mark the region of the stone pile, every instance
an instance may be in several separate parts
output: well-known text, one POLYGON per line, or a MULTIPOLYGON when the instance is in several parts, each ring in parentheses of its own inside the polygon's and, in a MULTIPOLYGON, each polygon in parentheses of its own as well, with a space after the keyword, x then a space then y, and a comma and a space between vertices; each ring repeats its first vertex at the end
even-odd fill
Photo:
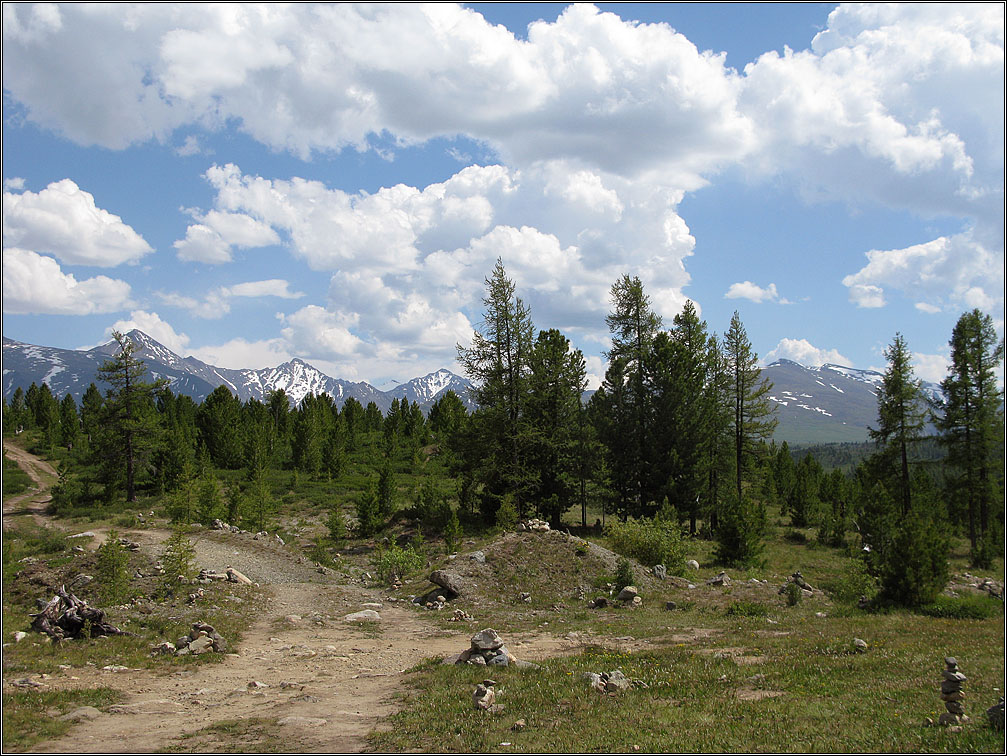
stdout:
POLYGON ((966 715, 963 702, 965 695, 961 685, 967 680, 965 675, 959 671, 957 662, 954 657, 945 657, 946 669, 942 672, 941 697, 947 711, 940 716, 938 724, 943 725, 955 725, 966 722, 970 719, 966 715))
POLYGON ((461 609, 455 609, 453 615, 449 620, 455 622, 466 622, 475 621, 475 618, 473 616, 461 609))
POLYGON ((156 654, 170 654, 178 656, 189 655, 196 655, 212 651, 220 653, 227 650, 227 643, 211 625, 201 621, 196 621, 192 626, 190 634, 181 637, 174 643, 165 641, 152 648, 151 653, 156 654))
POLYGON ((217 581, 225 581, 250 585, 254 584, 247 576, 232 567, 228 567, 223 572, 205 569, 202 569, 194 581, 198 583, 207 584, 217 581))
POLYGON ((535 532, 547 532, 551 530, 548 522, 535 518, 521 522, 520 522, 517 527, 518 532, 524 532, 528 531, 535 532))
POLYGON ((595 673, 588 672, 584 674, 584 678, 588 680, 592 688, 603 694, 615 694, 629 689, 633 687, 648 687, 644 681, 627 678, 621 670, 617 669, 609 672, 595 673))
POLYGON ((214 519, 211 524, 211 529, 217 530, 228 531, 232 533, 239 533, 243 532, 247 533, 249 531, 244 531, 237 526, 229 524, 219 519, 214 519))
POLYGON ((1004 732, 1005 726, 1005 698, 1001 696, 997 704, 987 709, 987 715, 991 728, 997 732, 1004 732))
POLYGON ((796 571, 780 588, 779 593, 781 595, 785 594, 788 590, 788 586, 792 583, 797 585, 805 596, 811 596, 814 590, 812 586, 804 579, 800 571, 796 571))
POLYGON ((470 647, 459 654, 446 657, 442 663, 449 664, 467 664, 483 666, 515 666, 521 668, 539 668, 536 664, 518 659, 507 649, 502 638, 494 629, 488 628, 475 633, 470 640, 470 647))
POLYGON ((706 581, 707 585, 716 586, 722 586, 726 587, 731 585, 731 578, 722 570, 719 574, 706 581))
POLYGON ((496 682, 491 679, 485 679, 482 683, 478 684, 472 694, 473 707, 479 710, 497 713, 503 710, 502 705, 496 704, 496 692, 494 688, 496 682))

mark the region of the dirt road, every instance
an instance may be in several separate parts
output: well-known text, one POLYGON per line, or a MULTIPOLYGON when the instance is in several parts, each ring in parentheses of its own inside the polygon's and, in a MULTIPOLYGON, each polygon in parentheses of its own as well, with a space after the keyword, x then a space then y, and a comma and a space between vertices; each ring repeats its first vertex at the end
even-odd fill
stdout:
POLYGON ((8 521, 7 515, 30 514, 38 523, 43 521, 43 514, 51 499, 49 488, 58 478, 58 472, 51 464, 4 440, 3 445, 4 452, 7 457, 16 461, 32 480, 33 489, 3 501, 4 527, 8 521))
MULTIPOLYGON (((457 631, 434 628, 426 614, 402 602, 389 603, 379 592, 332 573, 319 575, 312 564, 289 548, 230 534, 208 533, 195 539, 197 566, 217 569, 230 564, 258 582, 268 595, 266 608, 235 650, 220 662, 169 675, 145 670, 105 671, 87 667, 69 669, 44 681, 50 689, 109 686, 125 692, 125 702, 75 725, 66 736, 36 746, 38 752, 99 753, 149 752, 162 750, 207 751, 261 750, 267 738, 267 749, 294 752, 359 752, 366 748, 366 734, 394 711, 404 671, 428 657, 457 653, 467 647, 470 635, 481 627, 460 622, 457 631), (364 609, 364 604, 375 604, 381 622, 364 626, 343 620, 346 614, 364 609)), ((532 660, 573 648, 574 641, 539 634, 508 637, 509 644, 523 658, 532 660)), ((42 489, 11 503, 11 510, 28 511, 41 520, 46 499, 44 476, 36 475, 42 489)), ((123 533, 146 550, 157 554, 168 530, 144 529, 123 533)), ((26 467, 54 474, 49 465, 12 446, 12 454, 26 467)))

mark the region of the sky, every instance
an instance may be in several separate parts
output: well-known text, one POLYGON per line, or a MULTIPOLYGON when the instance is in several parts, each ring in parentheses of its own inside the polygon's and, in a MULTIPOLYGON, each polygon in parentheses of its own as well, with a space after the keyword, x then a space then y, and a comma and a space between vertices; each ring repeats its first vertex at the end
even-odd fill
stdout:
POLYGON ((952 327, 963 312, 979 307, 1004 331, 1004 12, 1002 4, 525 4, 65 5, 3 4, 3 335, 20 342, 85 349, 136 326, 181 355, 226 368, 262 368, 300 357, 332 377, 386 386, 446 367, 459 373, 455 353, 481 324, 486 279, 499 257, 539 329, 560 328, 585 355, 593 388, 604 376, 611 285, 625 274, 637 277, 667 326, 691 299, 712 332, 725 333, 736 310, 763 365, 776 359, 884 370, 884 350, 900 332, 913 353, 917 377, 937 381, 946 376, 952 327))

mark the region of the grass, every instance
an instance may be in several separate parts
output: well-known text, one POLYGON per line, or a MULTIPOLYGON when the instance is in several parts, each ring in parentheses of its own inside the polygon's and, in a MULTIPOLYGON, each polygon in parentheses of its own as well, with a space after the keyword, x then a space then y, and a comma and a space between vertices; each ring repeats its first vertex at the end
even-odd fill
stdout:
POLYGON ((2 494, 4 498, 16 495, 30 489, 32 485, 31 479, 26 472, 22 470, 18 464, 13 460, 8 458, 5 453, 3 456, 3 475, 2 494))
MULTIPOLYGON (((473 709, 468 694, 486 673, 482 667, 428 665, 412 673, 402 712, 390 718, 390 728, 371 737, 372 746, 379 751, 500 752, 502 742, 512 743, 505 749, 518 752, 628 752, 638 746, 642 752, 803 752, 891 751, 896 752, 1001 752, 1005 740, 986 726, 982 710, 995 701, 1004 676, 1002 624, 998 622, 940 620, 909 614, 816 618, 804 612, 782 613, 777 625, 768 625, 763 618, 723 618, 711 637, 633 654, 593 646, 576 655, 547 660, 541 670, 494 669, 502 715, 488 715, 473 709), (921 725, 925 717, 938 715, 940 670, 945 655, 954 653, 968 676, 970 724, 958 735, 921 725), (590 689, 583 673, 616 670, 648 686, 605 697, 590 689), (866 655, 852 652, 851 638, 864 637, 870 645, 866 655), (526 727, 518 732, 509 729, 517 719, 525 719, 526 727), (439 711, 438 727, 431 727, 429 711, 439 711)), ((685 627, 668 627, 665 637, 685 627)))
POLYGON ((244 718, 220 721, 194 732, 183 735, 183 740, 174 751, 179 752, 194 753, 203 752, 226 753, 274 753, 287 751, 290 744, 280 736, 275 718, 257 717, 244 718))
POLYGON ((23 752, 31 749, 35 744, 63 735, 72 725, 72 721, 60 721, 59 717, 85 705, 98 708, 116 703, 123 698, 123 693, 106 687, 85 690, 61 691, 47 691, 30 689, 3 694, 3 751, 8 752, 23 752))

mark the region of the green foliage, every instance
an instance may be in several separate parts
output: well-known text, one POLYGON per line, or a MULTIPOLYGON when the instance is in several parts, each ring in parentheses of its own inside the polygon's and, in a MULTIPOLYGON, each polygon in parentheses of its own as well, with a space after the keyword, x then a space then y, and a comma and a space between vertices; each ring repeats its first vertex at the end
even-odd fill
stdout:
POLYGON ((766 617, 769 613, 769 608, 763 604, 757 602, 745 601, 735 601, 727 608, 725 612, 727 616, 738 617, 766 617))
POLYGON ((619 553, 633 558, 647 566, 662 564, 667 568, 669 574, 682 575, 685 570, 685 556, 680 527, 676 516, 674 520, 651 519, 631 520, 625 522, 613 521, 606 526, 606 534, 612 543, 613 549, 619 553))
POLYGON ((129 560, 129 554, 125 547, 120 543, 118 534, 114 529, 110 529, 107 538, 96 551, 96 577, 100 597, 105 604, 119 604, 128 597, 130 579, 128 566, 129 560))
POLYGON ((746 495, 740 498, 732 496, 728 500, 721 515, 715 535, 717 543, 715 554, 716 559, 725 564, 740 566, 754 565, 758 562, 764 548, 763 537, 766 525, 765 506, 746 495))
POLYGON ((503 497, 500 505, 496 513, 495 522, 497 527, 501 530, 505 531, 512 530, 516 527, 518 520, 518 513, 515 505, 513 496, 508 495, 503 497))
POLYGON ((212 473, 208 471, 202 477, 198 485, 197 502, 197 511, 199 522, 207 524, 224 515, 222 498, 218 481, 212 473))
POLYGON ((883 558, 880 565, 879 575, 883 600, 905 606, 918 606, 932 602, 947 583, 949 573, 948 562, 949 545, 947 538, 939 524, 928 517, 915 513, 904 520, 883 558))
POLYGON ((386 584, 403 579, 425 567, 426 561, 425 556, 417 551, 412 544, 402 547, 393 543, 387 547, 379 546, 370 558, 370 564, 379 581, 386 584))
POLYGON ((851 560, 839 576, 824 584, 823 587, 834 601, 845 604, 856 604, 862 595, 870 600, 875 596, 878 590, 877 580, 870 573, 864 560, 858 558, 851 560))
POLYGON ((31 478, 20 467, 14 460, 8 458, 5 451, 3 457, 3 498, 21 493, 31 487, 31 478))
POLYGON ((446 548, 449 553, 456 551, 464 534, 456 511, 450 508, 450 513, 443 529, 443 534, 446 548))
POLYGON ((384 523, 380 513, 380 506, 376 487, 372 482, 367 489, 356 498, 356 510, 357 524, 356 533, 358 537, 366 538, 375 534, 383 527, 384 523))
POLYGON ((971 620, 982 620, 1001 617, 1004 615, 1004 603, 987 596, 963 596, 959 597, 937 596, 932 603, 926 604, 917 609, 918 613, 932 617, 971 620))
POLYGON ((347 530, 346 523, 339 504, 336 501, 331 507, 326 522, 328 533, 331 540, 337 544, 343 543, 347 536, 347 530))
POLYGON ((195 548, 187 536, 184 528, 179 526, 174 528, 172 534, 166 542, 161 557, 161 563, 164 570, 164 574, 159 582, 158 589, 159 596, 173 595, 179 583, 178 578, 183 577, 187 580, 191 580, 195 575, 195 548))
POLYGON ((799 604, 803 597, 802 591, 799 585, 795 582, 791 582, 786 585, 784 594, 787 606, 793 607, 799 604))
POLYGON ((378 505, 378 511, 381 517, 385 519, 389 518, 395 511, 395 481, 390 464, 386 463, 381 469, 379 477, 377 489, 378 505))
POLYGON ((621 557, 618 561, 616 571, 613 577, 613 583, 617 592, 626 586, 635 584, 635 578, 630 560, 625 557, 621 557))

